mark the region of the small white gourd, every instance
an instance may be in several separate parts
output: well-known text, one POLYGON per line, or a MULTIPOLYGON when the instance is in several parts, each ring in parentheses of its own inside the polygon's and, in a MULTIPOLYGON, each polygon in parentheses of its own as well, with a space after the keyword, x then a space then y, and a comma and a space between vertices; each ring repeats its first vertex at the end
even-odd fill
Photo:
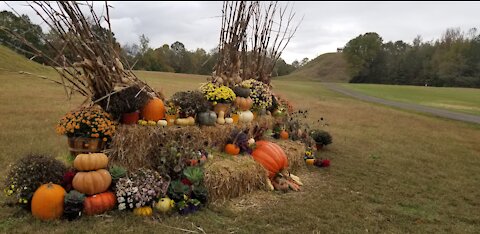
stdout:
POLYGON ((228 124, 233 124, 233 118, 225 118, 225 123, 228 124))
POLYGON ((156 123, 160 126, 167 126, 168 124, 169 123, 165 120, 160 120, 156 123))
POLYGON ((217 123, 222 125, 225 124, 225 120, 224 115, 225 115, 224 111, 219 111, 218 117, 217 119, 217 123))

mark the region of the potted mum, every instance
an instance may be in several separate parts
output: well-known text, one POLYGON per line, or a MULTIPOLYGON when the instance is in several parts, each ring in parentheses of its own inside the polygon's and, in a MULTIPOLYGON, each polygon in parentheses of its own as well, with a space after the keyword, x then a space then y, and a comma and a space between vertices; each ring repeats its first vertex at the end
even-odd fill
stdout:
POLYGON ((327 132, 323 130, 320 130, 316 129, 312 131, 310 135, 315 141, 317 150, 319 150, 323 148, 325 146, 332 143, 332 139, 331 135, 327 132))
POLYGON ((200 87, 200 90, 205 96, 208 101, 212 102, 215 111, 217 115, 222 111, 226 114, 230 108, 231 104, 235 100, 236 96, 233 90, 226 86, 221 85, 223 86, 216 87, 213 83, 210 82, 205 84, 200 87))
POLYGON ((99 106, 93 106, 91 107, 84 107, 67 113, 59 122, 56 127, 56 132, 61 135, 66 135, 68 138, 68 142, 71 154, 75 156, 81 153, 96 152, 100 152, 104 147, 107 141, 109 141, 115 132, 116 128, 115 123, 112 119, 111 115, 104 111, 99 106))

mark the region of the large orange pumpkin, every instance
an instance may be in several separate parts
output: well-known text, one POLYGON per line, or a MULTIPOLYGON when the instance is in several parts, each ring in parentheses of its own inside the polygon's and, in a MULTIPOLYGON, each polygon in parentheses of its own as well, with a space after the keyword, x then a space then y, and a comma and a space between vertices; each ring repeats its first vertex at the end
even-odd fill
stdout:
POLYGON ((243 111, 247 111, 248 110, 252 107, 253 103, 253 100, 249 97, 246 98, 242 97, 236 97, 235 101, 235 105, 240 109, 243 111))
POLYGON ((50 220, 58 218, 62 216, 64 208, 64 198, 66 192, 62 186, 53 183, 49 183, 41 186, 35 191, 32 199, 31 206, 32 215, 37 218, 44 220, 50 220))
POLYGON ((76 169, 80 171, 87 171, 96 170, 104 168, 106 168, 108 164, 108 158, 105 154, 101 153, 94 153, 90 154, 81 154, 77 155, 75 159, 73 164, 75 168, 76 169))
POLYGON ((92 215, 101 214, 114 208, 116 203, 116 197, 113 192, 106 192, 102 193, 87 197, 84 202, 84 213, 87 215, 92 215))
POLYGON ((84 172, 80 172, 76 173, 72 183, 73 187, 78 191, 85 194, 91 195, 104 192, 109 188, 112 179, 110 173, 104 169, 100 169, 96 171, 84 172))
POLYGON ((159 120, 164 118, 165 114, 165 107, 163 102, 161 99, 154 97, 156 98, 151 99, 143 108, 141 113, 144 119, 148 121, 153 121, 157 122, 159 120))
POLYGON ((281 147, 274 143, 266 141, 257 141, 255 150, 252 153, 253 158, 263 166, 267 170, 269 174, 269 178, 273 178, 277 173, 284 169, 288 167, 288 160, 285 153, 281 148, 281 147))

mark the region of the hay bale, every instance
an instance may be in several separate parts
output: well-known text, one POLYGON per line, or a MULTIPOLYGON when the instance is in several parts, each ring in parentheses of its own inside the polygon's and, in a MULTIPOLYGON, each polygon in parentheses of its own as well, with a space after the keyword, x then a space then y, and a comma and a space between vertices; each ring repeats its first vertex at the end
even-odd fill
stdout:
POLYGON ((300 168, 304 167, 305 163, 303 158, 305 153, 306 149, 305 145, 301 142, 300 141, 282 140, 276 140, 272 142, 274 142, 280 146, 284 151, 286 155, 288 160, 289 166, 288 170, 293 173, 297 172, 300 168))
POLYGON ((241 196, 257 190, 266 190, 266 186, 267 172, 262 166, 254 161, 251 156, 241 156, 233 157, 229 155, 220 154, 217 155, 205 165, 205 177, 204 182, 207 189, 208 189, 210 202, 228 199, 241 196))

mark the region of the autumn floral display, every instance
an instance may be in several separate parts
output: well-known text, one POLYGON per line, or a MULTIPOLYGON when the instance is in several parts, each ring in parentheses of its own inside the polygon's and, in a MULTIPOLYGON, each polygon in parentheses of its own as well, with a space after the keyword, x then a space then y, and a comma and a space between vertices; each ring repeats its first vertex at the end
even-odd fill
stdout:
POLYGON ((85 107, 78 110, 67 113, 59 122, 56 127, 56 132, 61 135, 65 135, 69 137, 78 137, 99 138, 104 141, 108 141, 112 137, 115 132, 116 127, 115 123, 112 119, 111 115, 104 111, 100 107, 95 106, 91 107, 85 107))
POLYGON ((200 91, 204 94, 208 101, 219 103, 230 103, 234 101, 236 97, 236 96, 233 90, 228 87, 223 85, 218 87, 213 84, 213 83, 209 82, 209 83, 202 84, 200 87, 200 91))
POLYGON ((272 94, 270 89, 268 85, 262 82, 258 81, 254 79, 249 79, 244 81, 239 85, 244 88, 249 88, 251 92, 250 97, 253 101, 253 109, 255 110, 268 109, 271 105, 272 107, 272 94))

